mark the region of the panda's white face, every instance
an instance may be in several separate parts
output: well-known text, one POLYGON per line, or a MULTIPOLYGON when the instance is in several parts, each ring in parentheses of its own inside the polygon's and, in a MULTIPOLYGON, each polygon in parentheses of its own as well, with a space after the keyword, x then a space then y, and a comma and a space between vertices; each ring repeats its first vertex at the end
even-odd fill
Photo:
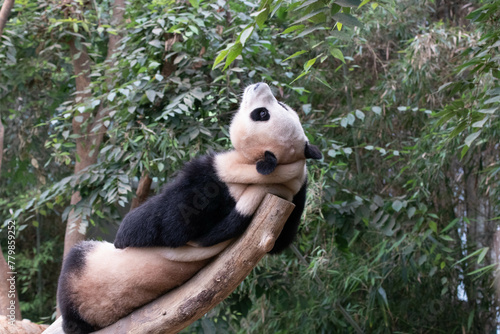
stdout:
POLYGON ((293 162, 304 158, 304 150, 307 140, 298 116, 296 112, 285 104, 278 102, 272 93, 270 87, 264 83, 258 83, 249 86, 245 89, 240 107, 233 119, 230 128, 230 135, 232 143, 236 150, 242 153, 251 163, 263 158, 265 151, 271 151, 276 157, 279 164, 284 164, 293 162))

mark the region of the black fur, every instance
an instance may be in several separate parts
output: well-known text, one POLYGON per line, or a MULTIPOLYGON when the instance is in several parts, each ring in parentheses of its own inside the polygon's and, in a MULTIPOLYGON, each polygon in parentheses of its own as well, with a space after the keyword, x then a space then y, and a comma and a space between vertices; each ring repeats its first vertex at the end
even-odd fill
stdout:
POLYGON ((298 228, 305 205, 306 199, 307 179, 299 191, 294 197, 292 202, 295 204, 295 207, 284 226, 282 231, 277 239, 273 248, 269 253, 274 254, 281 252, 289 246, 293 241, 297 232, 298 228))
POLYGON ((151 198, 143 204, 126 215, 118 230, 114 244, 116 248, 135 247, 152 247, 157 246, 178 247, 184 245, 191 240, 198 242, 203 246, 210 246, 239 235, 247 228, 252 216, 245 216, 237 212, 234 199, 230 195, 227 186, 217 178, 212 155, 206 155, 187 163, 176 178, 163 189, 162 193, 151 198))
POLYGON ((57 298, 63 320, 63 329, 66 334, 85 334, 93 332, 98 329, 82 319, 72 299, 73 294, 69 285, 71 281, 68 275, 74 275, 79 276, 85 268, 87 253, 92 250, 94 246, 93 242, 84 241, 78 244, 70 250, 64 261, 58 284, 57 298))
POLYGON ((277 159, 275 155, 271 152, 269 151, 265 151, 264 160, 259 160, 256 165, 256 168, 259 173, 263 175, 268 175, 274 171, 277 166, 277 159))
POLYGON ((305 151, 304 151, 306 159, 312 158, 313 159, 320 159, 322 158, 322 154, 318 147, 314 145, 312 145, 306 142, 305 149, 305 151))
MULTIPOLYGON (((120 226, 114 244, 116 248, 135 247, 152 247, 157 246, 178 247, 184 245, 191 240, 198 242, 201 246, 210 246, 242 234, 250 222, 252 217, 243 215, 236 210, 234 200, 230 195, 227 186, 218 179, 211 154, 196 159, 186 164, 177 177, 164 188, 161 194, 156 195, 137 208, 127 214, 120 226)), ((305 203, 306 182, 303 187, 294 197, 293 201, 296 206, 271 252, 277 253, 285 249, 293 240, 297 230, 305 203)), ((270 152, 266 152, 266 158, 269 163, 277 158, 270 152)))

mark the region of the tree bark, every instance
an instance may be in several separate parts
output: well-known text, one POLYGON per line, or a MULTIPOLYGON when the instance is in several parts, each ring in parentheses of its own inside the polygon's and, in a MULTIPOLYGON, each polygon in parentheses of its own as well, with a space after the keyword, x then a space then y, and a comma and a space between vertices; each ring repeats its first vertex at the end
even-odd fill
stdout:
POLYGON ((0 316, 0 329, 5 330, 1 333, 12 334, 40 334, 49 326, 37 324, 26 319, 19 321, 15 321, 14 325, 10 324, 9 319, 0 316))
POLYGON ((141 177, 136 191, 136 195, 133 199, 131 204, 130 211, 142 204, 147 198, 148 198, 150 189, 152 182, 152 180, 146 172, 144 172, 141 177))
POLYGON ((9 308, 11 304, 11 300, 15 302, 15 320, 22 320, 22 316, 20 310, 17 289, 14 292, 14 298, 9 298, 10 292, 10 282, 6 279, 10 278, 9 272, 11 271, 4 257, 3 253, 0 248, 0 302, 0 315, 9 316, 9 308))
MULTIPOLYGON (((101 334, 138 333, 176 333, 200 318, 228 296, 245 278, 257 264, 260 260, 273 246, 294 206, 293 204, 274 195, 267 195, 264 199, 256 213, 250 225, 242 236, 219 255, 216 259, 183 285, 146 305, 108 327, 95 333, 101 334)), ((62 334, 62 319, 60 318, 43 333, 46 334, 62 334)))
MULTIPOLYGON (((96 163, 100 145, 106 130, 104 123, 105 118, 109 116, 109 109, 104 107, 103 100, 95 113, 87 112, 76 114, 72 121, 73 133, 80 136, 76 141, 76 154, 77 154, 74 172, 76 175, 92 165, 96 163)), ((91 61, 86 47, 82 44, 78 47, 75 39, 72 39, 68 42, 73 63, 74 70, 76 78, 76 102, 80 103, 91 97, 90 87, 91 81, 90 75, 91 65, 91 61)), ((84 225, 81 217, 76 216, 73 209, 69 215, 65 236, 64 257, 76 243, 85 239, 86 231, 87 226, 84 225)), ((124 21, 125 0, 115 0, 112 8, 113 10, 111 21, 113 27, 121 27, 124 21)), ((115 54, 118 46, 122 38, 122 34, 114 35, 110 34, 108 44, 108 50, 105 62, 112 68, 116 60, 115 54)), ((82 200, 80 193, 77 190, 71 197, 71 205, 75 205, 82 200)), ((107 77, 108 87, 111 87, 112 81, 112 74, 107 72, 107 77)))
POLYGON ((2 36, 4 28, 6 25, 7 21, 14 4, 14 0, 5 0, 0 11, 0 37, 2 36))
MULTIPOLYGON (((14 293, 14 298, 9 298, 10 283, 7 279, 10 277, 9 272, 11 272, 5 259, 0 246, 0 315, 9 315, 8 308, 11 304, 11 300, 15 300, 15 319, 21 320, 22 318, 20 310, 19 301, 18 299, 17 288, 14 293)), ((1 170, 3 155, 4 131, 4 127, 0 118, 0 176, 1 174, 1 170)), ((0 30, 0 37, 1 35, 1 28, 0 30)), ((2 9, 3 12, 3 6, 2 9)))

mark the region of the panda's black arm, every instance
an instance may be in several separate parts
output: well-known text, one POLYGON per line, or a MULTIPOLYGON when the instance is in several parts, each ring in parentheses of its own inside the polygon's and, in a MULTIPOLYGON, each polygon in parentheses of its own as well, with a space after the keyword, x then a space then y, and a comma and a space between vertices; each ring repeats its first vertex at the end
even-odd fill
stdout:
POLYGON ((303 185, 299 191, 294 197, 292 202, 296 205, 284 226, 282 231, 277 239, 273 248, 269 253, 271 254, 275 254, 280 252, 287 248, 293 241, 297 232, 301 217, 305 207, 306 198, 307 182, 307 178, 303 185))
POLYGON ((208 247, 224 241, 238 236, 242 234, 246 229, 251 221, 252 215, 247 216, 243 215, 234 207, 229 214, 223 219, 218 223, 211 228, 207 233, 194 240, 202 246, 208 247))
POLYGON ((177 202, 165 200, 166 194, 162 193, 151 198, 141 205, 128 213, 123 220, 116 235, 114 243, 116 248, 137 247, 153 247, 157 246, 178 247, 183 245, 190 240, 190 235, 185 224, 173 213, 172 206, 177 202))

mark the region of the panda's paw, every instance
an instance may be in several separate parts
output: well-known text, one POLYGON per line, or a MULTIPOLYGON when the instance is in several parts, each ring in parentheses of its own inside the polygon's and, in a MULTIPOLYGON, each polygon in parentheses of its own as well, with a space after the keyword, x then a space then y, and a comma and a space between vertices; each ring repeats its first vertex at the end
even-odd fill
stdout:
POLYGON ((270 151, 266 151, 264 155, 264 160, 259 160, 256 165, 257 169, 258 172, 263 175, 268 175, 272 173, 275 169, 277 165, 277 159, 275 155, 271 152, 270 151))

